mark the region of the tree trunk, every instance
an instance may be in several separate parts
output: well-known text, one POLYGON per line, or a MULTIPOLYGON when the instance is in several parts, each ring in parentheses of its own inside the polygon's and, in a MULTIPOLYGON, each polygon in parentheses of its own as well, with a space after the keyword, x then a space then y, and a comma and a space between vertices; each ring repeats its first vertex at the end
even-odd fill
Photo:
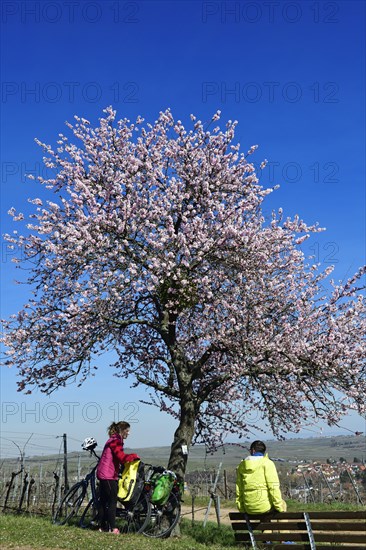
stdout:
POLYGON ((188 451, 190 447, 194 433, 196 413, 195 406, 195 401, 191 391, 187 391, 181 396, 180 407, 180 421, 177 430, 175 431, 174 438, 171 448, 170 458, 169 459, 168 468, 176 473, 180 481, 183 481, 188 458, 188 451))

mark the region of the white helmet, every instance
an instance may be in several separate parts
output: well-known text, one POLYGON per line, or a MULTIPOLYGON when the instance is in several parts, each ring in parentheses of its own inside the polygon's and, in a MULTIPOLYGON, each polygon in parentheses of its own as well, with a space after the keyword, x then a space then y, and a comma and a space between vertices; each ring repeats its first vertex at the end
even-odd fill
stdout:
POLYGON ((94 438, 90 437, 88 437, 83 441, 82 446, 83 450, 87 450, 91 451, 92 450, 97 446, 97 442, 94 438))

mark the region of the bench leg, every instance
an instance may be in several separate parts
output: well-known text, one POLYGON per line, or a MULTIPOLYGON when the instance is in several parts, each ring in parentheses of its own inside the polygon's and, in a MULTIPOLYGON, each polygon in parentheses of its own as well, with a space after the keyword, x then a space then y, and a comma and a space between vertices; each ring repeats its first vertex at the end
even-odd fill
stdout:
POLYGON ((314 538, 312 530, 310 518, 308 513, 304 512, 304 517, 306 525, 308 535, 309 539, 310 545, 311 550, 316 550, 316 547, 314 538))
POLYGON ((245 513, 245 517, 247 525, 247 529, 249 533, 250 538, 252 547, 252 549, 257 550, 258 550, 258 548, 255 539, 252 527, 250 523, 250 521, 247 515, 245 513))

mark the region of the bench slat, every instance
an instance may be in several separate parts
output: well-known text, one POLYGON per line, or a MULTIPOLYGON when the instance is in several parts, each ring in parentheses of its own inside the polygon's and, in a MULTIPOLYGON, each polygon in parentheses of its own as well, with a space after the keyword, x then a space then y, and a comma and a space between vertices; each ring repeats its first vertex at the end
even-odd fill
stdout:
POLYGON ((315 542, 340 542, 353 543, 351 542, 358 543, 366 543, 366 534, 340 533, 334 534, 325 534, 317 533, 315 536, 315 542))
MULTIPOLYGON (((277 531, 281 532, 288 531, 300 532, 302 531, 307 532, 305 527, 304 525, 296 526, 288 526, 290 525, 284 526, 275 526, 271 524, 262 524, 259 530, 258 528, 252 526, 252 530, 255 532, 270 531, 277 531)), ((233 527, 234 532, 246 531, 247 529, 245 525, 241 525, 240 529, 238 526, 233 527)))
MULTIPOLYGON (((339 546, 338 545, 326 546, 321 545, 321 546, 317 545, 317 550, 365 550, 365 546, 354 545, 350 546, 343 544, 339 546)), ((271 550, 289 550, 290 545, 286 544, 275 544, 271 546, 271 550)), ((292 546, 293 550, 310 550, 310 544, 297 544, 292 546)))
MULTIPOLYGON (((306 531, 306 524, 303 520, 303 522, 281 524, 273 523, 262 523, 255 525, 251 524, 253 531, 278 531, 282 530, 283 531, 287 530, 296 531, 306 531)), ((232 528, 236 531, 247 531, 247 523, 233 523, 232 528)))
MULTIPOLYGON (((312 523, 312 530, 315 534, 321 532, 331 532, 335 533, 350 532, 362 533, 364 531, 366 537, 366 531, 365 526, 349 523, 343 525, 321 524, 315 527, 312 523)), ((274 530, 283 532, 284 531, 306 531, 306 527, 305 523, 291 523, 283 524, 263 523, 255 527, 252 523, 251 523, 253 531, 257 531, 274 530)), ((233 531, 247 531, 247 526, 243 523, 232 524, 233 531)))
MULTIPOLYGON (((343 533, 335 536, 332 534, 318 534, 314 537, 316 543, 321 542, 333 542, 362 543, 366 543, 366 538, 362 535, 343 533)), ((308 541, 307 533, 283 533, 267 533, 255 534, 255 539, 259 541, 281 541, 288 536, 289 540, 308 541)))
POLYGON ((318 521, 311 521, 312 530, 315 532, 320 531, 336 531, 334 532, 343 531, 361 531, 365 530, 366 534, 366 525, 361 522, 357 523, 355 522, 333 523, 329 522, 329 523, 322 522, 318 521))
MULTIPOLYGON (((356 532, 365 531, 365 537, 366 535, 366 526, 359 523, 350 522, 344 523, 325 523, 321 522, 319 523, 311 522, 312 532, 316 533, 320 531, 344 532, 345 531, 350 532, 354 531, 356 532)), ((255 524, 251 522, 251 524, 253 531, 272 530, 287 531, 285 530, 298 531, 306 531, 306 525, 304 521, 302 522, 273 523, 266 522, 255 524)), ((232 523, 232 527, 234 531, 247 530, 247 524, 243 522, 232 523)))
MULTIPOLYGON (((330 550, 365 550, 365 544, 357 545, 349 540, 344 540, 341 546, 338 546, 337 542, 341 543, 343 541, 338 541, 329 547, 329 541, 316 541, 318 548, 324 548, 324 550, 332 549, 330 550), (326 546, 320 545, 319 547, 320 542, 327 543, 326 546), (350 546, 344 543, 353 544, 350 546)), ((289 534, 288 539, 296 543, 294 546, 294 550, 310 550, 310 545, 306 536, 303 538, 297 534, 289 534)), ((272 537, 271 538, 269 533, 266 537, 256 537, 256 542, 263 542, 267 540, 273 543, 272 548, 274 550, 289 550, 289 545, 281 544, 279 540, 287 539, 283 535, 277 540, 272 537)), ((245 535, 242 533, 237 533, 235 536, 235 541, 239 543, 247 543, 249 546, 251 542, 250 539, 249 534, 245 535)))
POLYGON ((328 519, 332 520, 343 519, 353 519, 366 520, 366 510, 362 511, 338 511, 332 512, 328 511, 322 512, 308 512, 310 519, 328 519))
MULTIPOLYGON (((279 517, 279 519, 303 519, 303 512, 271 512, 273 513, 264 514, 250 515, 248 516, 251 521, 256 520, 260 521, 264 519, 274 518, 279 517)), ((245 515, 244 513, 240 512, 230 512, 229 515, 230 519, 233 521, 243 520, 245 515)))
MULTIPOLYGON (((366 510, 364 511, 353 511, 317 512, 308 512, 310 519, 314 520, 319 519, 323 520, 327 519, 335 521, 344 519, 361 520, 366 520, 366 510)), ((277 519, 303 519, 303 512, 274 512, 272 513, 257 515, 250 515, 248 516, 250 520, 257 520, 259 521, 270 518, 277 519)), ((229 516, 232 521, 244 520, 244 514, 240 512, 230 512, 229 516)))
MULTIPOLYGON (((284 539, 288 540, 308 542, 309 540, 307 533, 269 533, 259 534, 255 533, 254 535, 256 541, 283 541, 284 539)), ((236 541, 245 541, 249 540, 250 542, 250 537, 245 533, 235 533, 234 535, 236 541)))

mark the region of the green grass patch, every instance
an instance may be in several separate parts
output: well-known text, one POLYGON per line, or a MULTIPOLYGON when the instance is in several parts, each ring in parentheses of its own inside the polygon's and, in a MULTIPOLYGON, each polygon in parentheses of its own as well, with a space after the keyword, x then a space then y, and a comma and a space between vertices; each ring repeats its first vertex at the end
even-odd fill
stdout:
MULTIPOLYGON (((287 507, 287 511, 292 512, 303 511, 355 511, 364 509, 366 508, 356 504, 339 502, 325 503, 316 503, 310 502, 306 503, 296 500, 286 499, 287 507)), ((229 500, 220 498, 220 508, 232 510, 238 511, 234 500, 229 500)), ((195 497, 194 504, 195 509, 207 507, 210 497, 195 497)), ((191 506, 191 497, 187 496, 184 499, 185 506, 191 506)), ((214 510, 214 505, 212 501, 211 506, 212 510, 214 510)))
POLYGON ((338 502, 328 503, 305 503, 294 500, 286 500, 287 506, 287 511, 292 512, 297 512, 320 511, 351 511, 364 510, 365 507, 354 504, 338 502))
POLYGON ((208 522, 204 528, 202 522, 195 522, 193 523, 187 520, 183 520, 181 524, 181 530, 183 535, 185 534, 196 541, 196 542, 205 546, 202 547, 221 548, 236 547, 234 539, 234 532, 230 525, 221 525, 219 528, 216 523, 208 522))
MULTIPOLYGON (((238 548, 234 542, 234 533, 230 525, 222 525, 218 527, 216 523, 210 522, 204 528, 201 520, 192 523, 189 519, 183 519, 181 523, 181 538, 155 539, 146 538, 142 535, 115 535, 84 529, 74 526, 57 526, 51 523, 50 518, 37 516, 10 514, 1 513, 0 518, 0 537, 2 550, 14 549, 21 550, 51 550, 55 549, 76 550, 87 550, 96 547, 100 550, 111 550, 115 549, 132 550, 208 550, 224 550, 228 548, 238 548)), ((294 501, 288 501, 288 511, 306 511, 357 510, 364 509, 364 507, 341 503, 331 504, 305 504, 294 501)))
POLYGON ((48 518, 18 515, 1 514, 0 518, 1 540, 1 550, 15 549, 19 550, 23 548, 28 550, 32 549, 36 550, 41 549, 89 550, 96 547, 100 550, 120 550, 122 546, 124 550, 207 550, 208 546, 212 550, 222 550, 234 545, 234 538, 230 527, 224 527, 220 530, 213 524, 208 523, 205 529, 198 524, 193 527, 188 520, 183 520, 181 524, 181 538, 152 539, 139 535, 116 535, 86 530, 71 526, 54 526, 48 518))

